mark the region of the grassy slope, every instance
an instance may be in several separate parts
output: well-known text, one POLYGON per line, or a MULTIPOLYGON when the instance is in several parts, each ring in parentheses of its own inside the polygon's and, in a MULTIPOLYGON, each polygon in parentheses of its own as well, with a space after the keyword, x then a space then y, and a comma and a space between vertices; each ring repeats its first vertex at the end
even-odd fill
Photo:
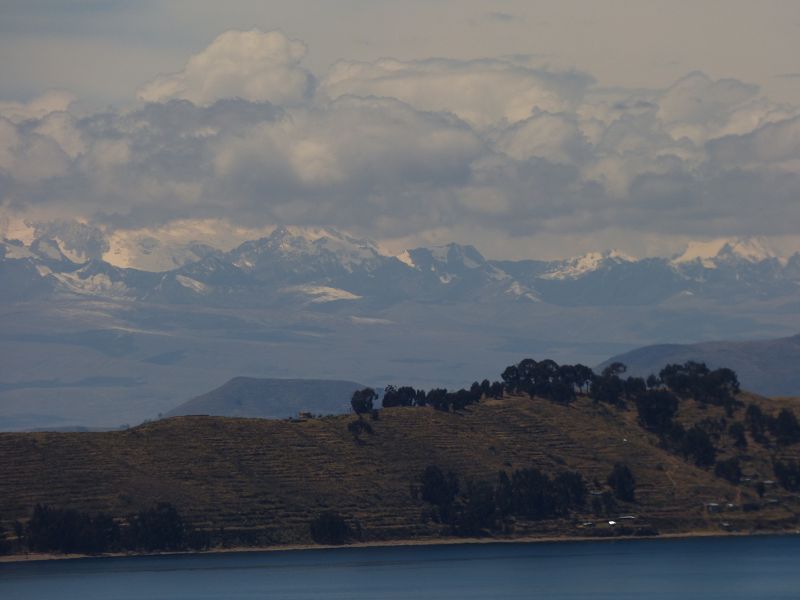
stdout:
MULTIPOLYGON (((356 443, 346 427, 354 416, 329 417, 298 422, 210 417, 176 417, 117 432, 89 433, 0 433, 0 513, 5 521, 27 517, 36 502, 122 516, 154 501, 171 501, 200 527, 252 533, 252 544, 309 542, 308 523, 321 509, 332 508, 347 516, 366 540, 424 538, 441 533, 438 525, 419 519, 427 504, 412 497, 411 488, 426 465, 433 464, 455 471, 463 479, 494 479, 498 471, 534 466, 551 473, 566 469, 581 471, 592 489, 594 479, 602 485, 615 462, 627 462, 637 478, 637 504, 621 506, 621 512, 639 515, 638 524, 651 524, 662 532, 719 531, 724 520, 738 530, 795 528, 800 507, 795 495, 772 488, 766 494, 779 500, 754 513, 736 511, 708 515, 703 504, 758 501, 753 487, 732 485, 660 448, 656 437, 637 426, 634 411, 619 411, 582 399, 568 407, 537 399, 510 398, 486 401, 458 414, 411 408, 383 409, 379 421, 370 421, 375 434, 363 434, 363 443, 356 443)), ((576 535, 573 521, 518 523, 514 534, 576 535)), ((750 441, 744 472, 758 472, 762 479, 772 478, 770 452, 750 441)), ((681 419, 687 422, 719 414, 716 408, 700 409, 690 402, 682 404, 681 419)), ((767 412, 794 401, 755 399, 767 412)), ((779 451, 783 457, 799 458, 800 445, 779 451)), ((575 520, 595 518, 588 511, 575 520)), ((718 445, 730 446, 724 435, 718 445)))

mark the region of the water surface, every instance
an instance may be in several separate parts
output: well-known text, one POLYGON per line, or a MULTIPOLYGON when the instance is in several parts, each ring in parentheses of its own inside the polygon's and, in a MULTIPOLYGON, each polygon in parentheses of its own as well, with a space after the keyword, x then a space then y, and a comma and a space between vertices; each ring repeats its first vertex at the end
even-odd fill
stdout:
POLYGON ((412 598, 423 600, 579 599, 608 600, 644 599, 797 600, 800 596, 800 536, 768 536, 745 538, 711 538, 519 544, 495 544, 338 549, 285 552, 236 553, 150 557, 88 559, 0 564, 0 599, 154 600, 253 599, 307 600, 388 600, 412 598))

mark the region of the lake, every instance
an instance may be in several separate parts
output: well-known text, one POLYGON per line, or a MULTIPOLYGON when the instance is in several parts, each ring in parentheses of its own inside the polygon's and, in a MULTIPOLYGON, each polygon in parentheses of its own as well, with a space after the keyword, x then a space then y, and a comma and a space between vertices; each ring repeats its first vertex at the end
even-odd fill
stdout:
POLYGON ((755 537, 504 544, 477 544, 270 552, 89 559, 0 564, 0 599, 154 600, 251 599, 307 600, 474 599, 612 599, 795 600, 800 597, 800 536, 763 536, 755 537))

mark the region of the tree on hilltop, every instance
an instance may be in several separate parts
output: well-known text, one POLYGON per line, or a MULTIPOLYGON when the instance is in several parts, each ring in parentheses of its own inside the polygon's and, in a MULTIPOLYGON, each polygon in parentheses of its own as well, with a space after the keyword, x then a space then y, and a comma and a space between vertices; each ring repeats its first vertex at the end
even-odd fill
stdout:
POLYGON ((357 390, 353 392, 351 400, 351 406, 354 412, 359 415, 370 413, 373 409, 374 402, 377 398, 377 394, 373 388, 368 387, 361 390, 357 390))

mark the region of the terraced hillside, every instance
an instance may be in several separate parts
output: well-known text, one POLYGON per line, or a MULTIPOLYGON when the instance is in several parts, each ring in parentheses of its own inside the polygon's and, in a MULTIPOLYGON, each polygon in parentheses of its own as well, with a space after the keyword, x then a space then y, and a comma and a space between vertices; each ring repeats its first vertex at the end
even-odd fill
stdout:
MULTIPOLYGON (((27 519, 36 502, 122 517, 156 501, 171 502, 199 528, 211 532, 218 543, 261 545, 310 542, 309 523, 321 511, 332 508, 345 516, 360 540, 417 539, 447 534, 446 527, 422 517, 430 507, 414 490, 425 467, 434 464, 457 473, 461 480, 495 480, 499 471, 534 467, 551 474, 570 469, 581 472, 592 495, 608 489, 605 481, 615 462, 628 464, 636 479, 636 503, 619 503, 619 514, 636 515, 635 526, 661 532, 783 530, 798 527, 799 496, 768 482, 761 498, 755 484, 773 480, 772 459, 798 460, 800 444, 789 446, 761 445, 748 437, 748 449, 735 451, 726 434, 717 441, 721 456, 738 453, 749 482, 734 485, 662 448, 659 439, 636 424, 636 410, 622 410, 581 398, 567 406, 528 397, 510 397, 484 401, 455 414, 426 408, 382 409, 378 420, 368 420, 373 432, 354 437, 347 427, 357 417, 350 415, 295 421, 188 416, 170 418, 123 431, 72 433, 0 433, 0 514, 5 522, 27 519), (709 512, 708 503, 720 505, 709 512)), ((604 533, 609 515, 596 516, 588 506, 568 519, 515 523, 507 535, 579 535, 604 533), (596 521, 593 530, 579 529, 583 521, 596 521)), ((680 417, 685 423, 724 415, 718 407, 698 407, 691 401, 682 402, 680 417)), ((771 415, 797 401, 742 397, 771 415)), ((743 420, 744 409, 739 409, 734 419, 743 420)))

